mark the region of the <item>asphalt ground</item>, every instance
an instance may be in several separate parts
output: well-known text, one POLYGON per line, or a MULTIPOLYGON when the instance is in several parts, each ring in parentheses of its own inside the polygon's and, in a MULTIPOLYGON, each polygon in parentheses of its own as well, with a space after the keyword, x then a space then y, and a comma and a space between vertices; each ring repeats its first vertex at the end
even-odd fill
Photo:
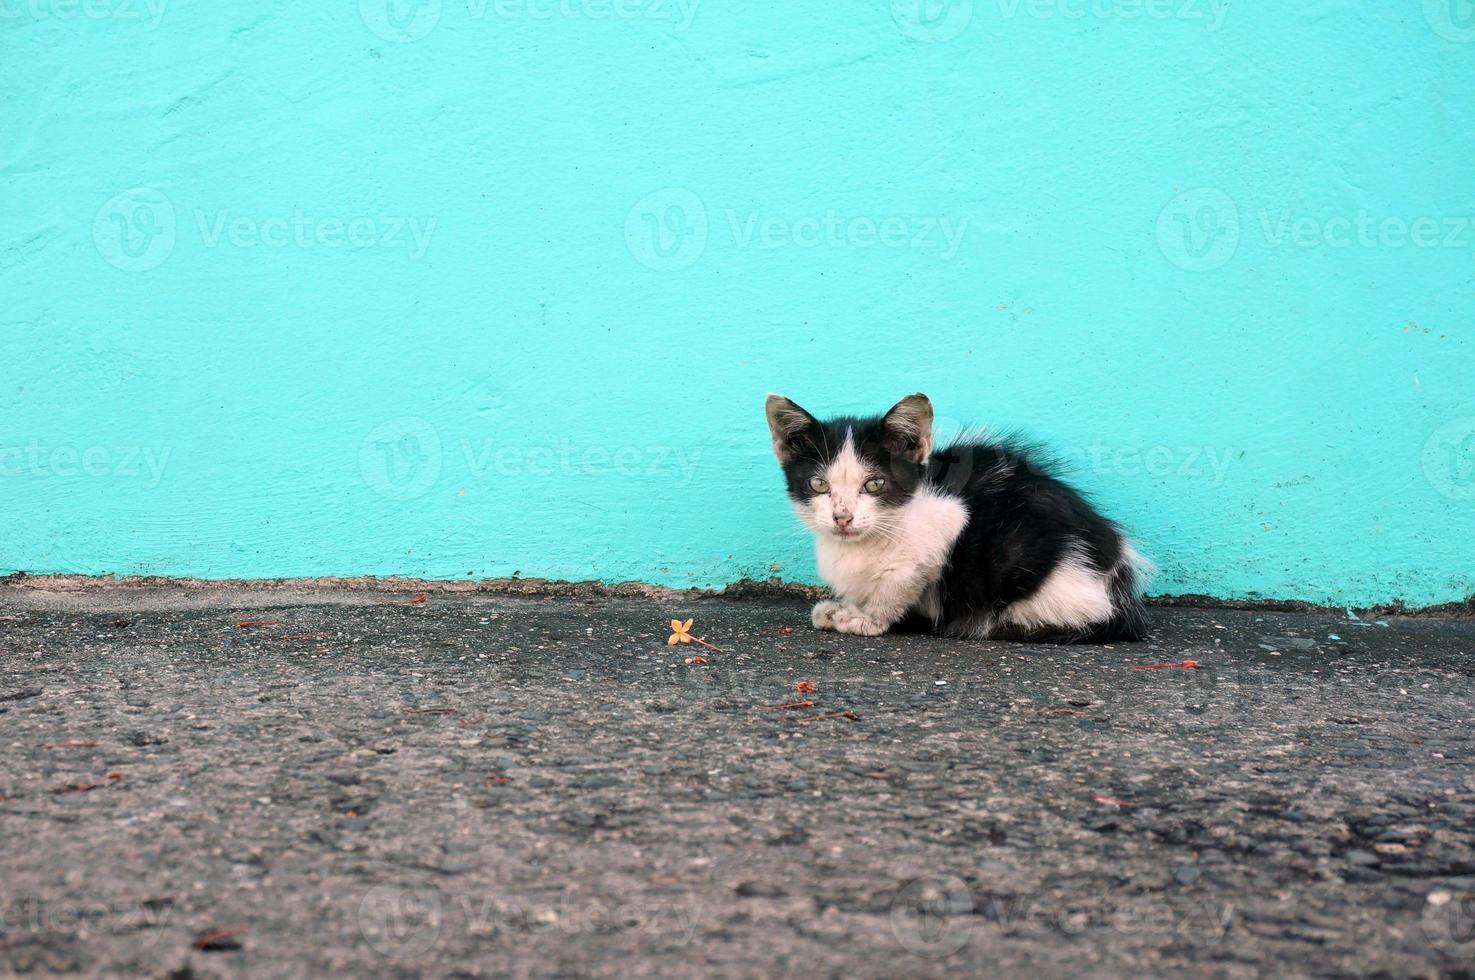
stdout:
POLYGON ((1154 608, 1152 641, 1083 649, 816 632, 798 601, 595 597, 519 598, 465 591, 393 592, 338 588, 49 588, 23 583, 0 586, 0 973, 120 976, 1193 976, 1475 976, 1475 620, 1154 608), (675 617, 712 645, 666 643, 675 617))

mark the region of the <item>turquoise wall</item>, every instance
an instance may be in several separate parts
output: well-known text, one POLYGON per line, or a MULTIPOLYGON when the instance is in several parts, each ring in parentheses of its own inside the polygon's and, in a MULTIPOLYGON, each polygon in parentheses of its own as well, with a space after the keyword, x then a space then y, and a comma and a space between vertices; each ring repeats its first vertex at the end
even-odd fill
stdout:
POLYGON ((882 409, 914 389, 930 393, 943 420, 1018 426, 1052 443, 1162 567, 1153 591, 1354 603, 1451 601, 1474 593, 1475 469, 1475 13, 1468 0, 1233 4, 1218 0, 923 0, 762 4, 690 0, 399 0, 234 4, 179 0, 2 0, 0 261, 5 353, 0 398, 0 570, 242 577, 372 574, 454 578, 520 575, 712 586, 748 577, 812 580, 808 541, 792 522, 769 451, 762 396, 777 389, 817 411, 882 409))

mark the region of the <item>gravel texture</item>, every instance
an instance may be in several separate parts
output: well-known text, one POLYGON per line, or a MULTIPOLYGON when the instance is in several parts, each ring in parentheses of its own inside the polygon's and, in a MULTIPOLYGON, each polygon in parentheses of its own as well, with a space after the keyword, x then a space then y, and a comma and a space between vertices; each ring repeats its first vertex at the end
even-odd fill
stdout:
POLYGON ((0 973, 167 976, 451 975, 572 976, 1124 976, 1475 976, 1475 620, 1155 608, 1153 641, 1111 648, 1057 648, 906 637, 847 638, 810 629, 805 606, 782 600, 526 598, 434 590, 423 596, 325 588, 39 588, 24 583, 0 586, 0 841, 0 973), (666 644, 673 616, 722 650, 666 644), (1198 668, 1134 669, 1190 659, 1198 668))

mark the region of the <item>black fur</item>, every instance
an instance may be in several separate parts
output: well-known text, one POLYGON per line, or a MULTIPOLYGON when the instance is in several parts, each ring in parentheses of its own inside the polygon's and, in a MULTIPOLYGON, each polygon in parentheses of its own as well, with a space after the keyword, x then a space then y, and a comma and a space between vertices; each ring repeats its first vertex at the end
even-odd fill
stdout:
POLYGON ((1015 439, 964 438, 930 454, 922 465, 916 442, 884 417, 842 417, 821 422, 795 406, 798 413, 780 454, 789 494, 800 502, 813 495, 808 479, 825 471, 851 433, 860 456, 888 480, 877 502, 892 507, 904 505, 924 483, 963 500, 970 519, 955 544, 939 583, 941 616, 934 620, 911 613, 893 631, 921 631, 959 636, 981 613, 994 618, 1013 602, 1029 598, 1072 550, 1094 569, 1108 574, 1114 616, 1085 630, 1024 631, 1007 627, 991 634, 989 638, 1051 643, 1103 643, 1141 640, 1147 631, 1136 569, 1130 564, 1121 530, 1102 515, 1078 492, 1054 474, 1050 459, 1038 449, 1015 439))

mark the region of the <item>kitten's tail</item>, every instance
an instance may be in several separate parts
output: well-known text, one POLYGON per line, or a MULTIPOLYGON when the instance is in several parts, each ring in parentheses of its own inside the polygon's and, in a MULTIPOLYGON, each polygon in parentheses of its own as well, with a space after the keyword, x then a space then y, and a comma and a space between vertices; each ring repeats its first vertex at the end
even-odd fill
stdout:
POLYGON ((1113 609, 1113 615, 1108 621, 1094 628, 1090 640, 1083 641, 1100 643, 1143 640, 1147 635, 1146 610, 1142 594, 1147 582, 1156 569, 1154 564, 1124 540, 1121 557, 1107 575, 1107 586, 1113 609))

